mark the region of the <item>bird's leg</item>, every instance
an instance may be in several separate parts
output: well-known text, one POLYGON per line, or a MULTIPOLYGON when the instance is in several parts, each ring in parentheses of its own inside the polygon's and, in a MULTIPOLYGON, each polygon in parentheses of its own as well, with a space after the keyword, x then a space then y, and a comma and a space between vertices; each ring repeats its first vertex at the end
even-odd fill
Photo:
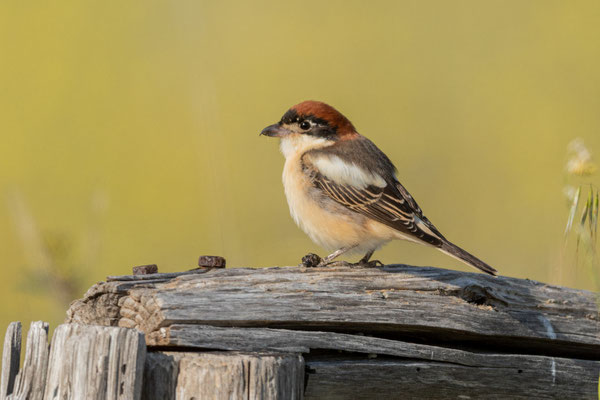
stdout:
MULTIPOLYGON (((339 256, 347 252, 357 246, 358 245, 354 245, 352 246, 344 247, 340 249, 337 250, 321 260, 321 261, 318 266, 324 266, 329 265, 333 263, 332 261, 339 256)), ((334 263, 337 264, 339 263, 340 267, 347 264, 343 260, 339 262, 334 263)))
POLYGON ((367 252, 363 258, 357 263, 355 264, 356 266, 367 267, 374 268, 372 267, 384 266, 384 265, 381 261, 377 260, 375 260, 369 261, 375 250, 370 250, 372 251, 367 252))
POLYGON ((370 250, 372 251, 367 252, 363 258, 357 263, 361 264, 368 263, 370 259, 374 252, 374 250, 370 250))

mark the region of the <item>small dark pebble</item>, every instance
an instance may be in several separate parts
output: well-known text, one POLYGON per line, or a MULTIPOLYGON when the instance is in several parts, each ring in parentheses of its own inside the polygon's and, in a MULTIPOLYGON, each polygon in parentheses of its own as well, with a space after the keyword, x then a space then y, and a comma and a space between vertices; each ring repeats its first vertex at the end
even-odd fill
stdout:
POLYGON ((158 269, 157 265, 153 264, 149 265, 145 265, 137 266, 133 267, 133 275, 140 275, 153 274, 158 273, 158 269))
POLYGON ((225 268, 226 266, 226 262, 225 258, 218 256, 200 256, 198 262, 198 266, 200 267, 221 268, 225 268))
POLYGON ((318 266, 321 261, 322 261, 321 257, 316 254, 312 253, 309 253, 302 258, 302 266, 309 268, 318 266))

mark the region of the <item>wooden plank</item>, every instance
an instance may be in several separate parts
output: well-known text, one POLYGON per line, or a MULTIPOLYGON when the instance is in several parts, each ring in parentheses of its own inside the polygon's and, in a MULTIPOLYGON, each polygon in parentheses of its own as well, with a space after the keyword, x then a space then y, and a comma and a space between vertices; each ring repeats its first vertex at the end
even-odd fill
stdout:
POLYGON ((121 281, 125 282, 132 281, 151 281, 160 282, 170 280, 177 277, 181 276, 190 275, 201 275, 205 273, 210 272, 213 268, 203 268, 199 269, 195 269, 188 271, 169 273, 164 273, 142 274, 144 275, 137 274, 118 276, 108 276, 107 279, 108 282, 115 281, 121 281))
POLYGON ((55 330, 51 347, 49 372, 44 399, 61 399, 65 398, 78 399, 140 399, 146 348, 143 335, 133 330, 112 327, 90 326, 75 324, 62 324, 55 330))
POLYGON ((161 336, 161 329, 176 324, 190 324, 237 327, 262 327, 347 332, 362 332, 377 335, 402 334, 435 341, 497 347, 507 350, 568 357, 595 358, 600 354, 600 337, 597 333, 598 317, 594 293, 549 285, 533 281, 422 267, 387 266, 383 268, 363 269, 338 267, 334 268, 302 268, 234 269, 216 270, 200 275, 184 275, 162 282, 134 281, 101 283, 92 290, 93 295, 76 302, 69 315, 70 319, 86 320, 90 323, 106 323, 106 317, 97 314, 96 298, 113 294, 110 305, 119 315, 109 322, 138 329, 152 337, 161 336))
POLYGON ((15 378, 14 388, 12 394, 8 395, 6 399, 15 400, 19 399, 36 400, 40 400, 43 398, 48 364, 48 323, 40 321, 30 323, 30 328, 27 335, 26 350, 23 366, 15 378))
MULTIPOLYGON (((371 357, 386 360, 386 356, 400 357, 414 361, 419 360, 422 369, 429 371, 430 380, 436 373, 440 381, 446 380, 449 363, 456 371, 491 370, 498 369, 506 372, 495 375, 495 387, 514 387, 515 374, 526 377, 526 381, 516 381, 520 383, 529 382, 538 387, 533 393, 550 396, 554 393, 562 393, 570 391, 574 386, 588 392, 597 385, 597 379, 600 374, 600 361, 583 360, 523 354, 480 353, 451 348, 372 337, 328 332, 257 328, 230 328, 190 325, 175 325, 170 327, 170 343, 178 346, 230 350, 273 351, 282 351, 308 353, 306 357, 310 360, 312 350, 336 350, 351 353, 364 353, 364 358, 371 357), (569 379, 556 379, 558 371, 565 376, 572 373, 569 379), (544 384, 552 381, 552 385, 544 384)), ((456 387, 457 392, 466 388, 461 384, 456 387)), ((388 386, 397 384, 389 381, 388 386)), ((364 378, 354 377, 359 381, 364 378)))
POLYGON ((4 400, 7 396, 13 392, 15 380, 19 370, 20 364, 22 328, 20 322, 11 322, 8 327, 5 335, 2 360, 2 372, 0 384, 0 399, 4 400))
POLYGON ((174 325, 169 328, 171 337, 168 344, 190 348, 242 351, 273 351, 299 353, 309 353, 315 350, 332 350, 369 355, 381 355, 450 363, 474 367, 503 367, 516 369, 533 368, 537 365, 550 362, 567 364, 583 362, 591 370, 595 370, 600 374, 600 361, 588 360, 574 360, 563 358, 524 354, 507 354, 488 351, 484 353, 453 348, 366 336, 316 331, 298 331, 279 329, 255 328, 228 328, 192 325, 174 325))
POLYGON ((535 369, 526 368, 521 370, 501 366, 475 368, 462 365, 409 360, 382 360, 378 359, 336 360, 322 360, 306 360, 308 374, 305 399, 326 399, 331 400, 356 399, 454 399, 597 399, 598 381, 598 369, 589 369, 587 362, 575 363, 558 367, 549 360, 539 363, 536 368, 552 371, 541 380, 535 369))
POLYGON ((290 354, 256 353, 216 353, 191 353, 169 352, 149 356, 146 366, 154 371, 149 375, 156 376, 166 372, 160 380, 148 379, 144 381, 144 393, 152 394, 143 398, 165 400, 176 399, 302 399, 304 383, 304 362, 302 356, 290 354), (174 389, 173 373, 177 376, 174 389), (169 390, 165 390, 165 383, 169 390), (159 393, 159 396, 151 393, 159 393))

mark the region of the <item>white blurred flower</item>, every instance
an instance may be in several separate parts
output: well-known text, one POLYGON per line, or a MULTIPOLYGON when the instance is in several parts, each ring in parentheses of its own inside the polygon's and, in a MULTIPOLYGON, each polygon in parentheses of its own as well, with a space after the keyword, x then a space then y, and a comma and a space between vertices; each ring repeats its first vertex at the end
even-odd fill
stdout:
POLYGON ((566 165, 566 169, 569 174, 581 176, 588 176, 594 174, 597 168, 596 164, 592 160, 591 152, 587 148, 581 138, 577 138, 570 142, 567 148, 568 150, 569 158, 566 165))

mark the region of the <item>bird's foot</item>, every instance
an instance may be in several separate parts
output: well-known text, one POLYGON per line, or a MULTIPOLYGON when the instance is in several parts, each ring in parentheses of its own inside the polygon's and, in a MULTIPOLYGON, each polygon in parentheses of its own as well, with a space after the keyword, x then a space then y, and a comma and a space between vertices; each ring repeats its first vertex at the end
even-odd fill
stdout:
POLYGON ((357 265, 355 264, 340 260, 327 260, 327 258, 322 258, 316 254, 312 253, 309 253, 302 258, 302 263, 298 266, 307 268, 320 267, 351 267, 357 265))
POLYGON ((335 260, 337 261, 332 261, 328 262, 322 261, 321 265, 318 265, 322 267, 328 266, 326 267, 351 267, 355 264, 350 263, 346 261, 340 260, 335 260))
POLYGON ((382 267, 386 266, 382 262, 378 260, 364 261, 361 260, 353 266, 365 268, 371 268, 382 267))

